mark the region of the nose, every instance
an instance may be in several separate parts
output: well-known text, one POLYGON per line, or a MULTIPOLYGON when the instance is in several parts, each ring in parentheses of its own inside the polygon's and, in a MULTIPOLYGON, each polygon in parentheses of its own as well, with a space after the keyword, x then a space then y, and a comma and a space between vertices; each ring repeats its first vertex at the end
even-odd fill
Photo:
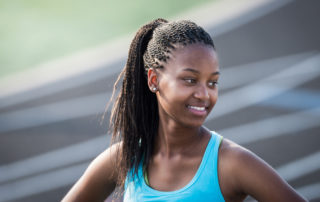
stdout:
POLYGON ((199 83, 199 87, 196 90, 194 94, 195 97, 200 100, 205 100, 209 99, 209 93, 206 85, 200 85, 199 83))

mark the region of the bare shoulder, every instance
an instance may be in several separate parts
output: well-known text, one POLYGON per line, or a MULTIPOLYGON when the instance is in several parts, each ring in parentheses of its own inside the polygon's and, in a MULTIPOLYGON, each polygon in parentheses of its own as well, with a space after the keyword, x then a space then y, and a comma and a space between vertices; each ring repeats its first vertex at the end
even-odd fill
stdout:
POLYGON ((90 164, 84 173, 68 193, 62 201, 102 201, 109 195, 110 195, 115 188, 118 175, 118 169, 116 169, 116 162, 121 149, 121 142, 113 145, 107 149, 94 159, 90 164))
POLYGON ((222 141, 220 146, 219 155, 229 157, 227 158, 232 158, 228 160, 236 161, 238 160, 238 157, 247 156, 249 151, 243 147, 239 145, 228 139, 224 138, 223 137, 223 141, 222 141), (237 158, 235 158, 236 156, 237 158))
POLYGON ((239 186, 238 181, 238 177, 239 167, 243 162, 241 159, 248 157, 247 150, 239 145, 223 137, 219 150, 218 167, 218 172, 220 188, 224 197, 226 201, 243 201, 247 194, 241 190, 241 186, 239 186))
POLYGON ((118 169, 116 168, 117 162, 118 159, 121 152, 121 148, 122 143, 116 143, 111 146, 94 159, 90 165, 89 166, 86 172, 92 172, 93 175, 96 175, 100 177, 105 180, 106 183, 109 183, 110 181, 115 183, 118 176, 118 169))
POLYGON ((259 157, 252 152, 245 148, 227 139, 224 139, 221 144, 219 152, 219 164, 218 168, 220 185, 222 191, 225 197, 231 199, 234 201, 241 201, 248 195, 250 195, 259 201, 305 201, 287 182, 280 177, 272 167, 259 157))
MULTIPOLYGON (((116 159, 117 160, 121 152, 122 144, 121 142, 118 143, 114 144, 104 151, 98 156, 93 160, 89 167, 90 169, 90 166, 93 167, 97 166, 99 169, 100 165, 104 170, 106 168, 114 170, 115 172, 118 170, 113 168, 116 163, 116 159)), ((114 173, 116 174, 118 173, 114 173)))
POLYGON ((253 163, 264 164, 265 166, 269 166, 263 160, 253 153, 247 149, 237 144, 232 141, 225 138, 222 140, 219 151, 219 163, 227 170, 232 169, 233 172, 238 172, 245 168, 247 166, 253 163))

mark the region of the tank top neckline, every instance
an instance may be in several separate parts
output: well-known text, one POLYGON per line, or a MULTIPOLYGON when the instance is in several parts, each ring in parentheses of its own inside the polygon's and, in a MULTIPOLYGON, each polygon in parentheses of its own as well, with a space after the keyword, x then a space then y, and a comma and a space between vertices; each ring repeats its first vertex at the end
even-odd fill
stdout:
POLYGON ((151 192, 158 194, 167 194, 165 195, 172 194, 176 194, 184 191, 192 186, 199 178, 207 162, 209 155, 211 151, 214 147, 214 143, 216 140, 217 139, 213 132, 210 132, 211 137, 208 143, 200 164, 195 174, 191 180, 183 187, 177 190, 171 191, 162 191, 154 189, 146 184, 145 180, 144 179, 142 166, 139 167, 138 173, 140 180, 141 178, 143 188, 148 191, 151 192))

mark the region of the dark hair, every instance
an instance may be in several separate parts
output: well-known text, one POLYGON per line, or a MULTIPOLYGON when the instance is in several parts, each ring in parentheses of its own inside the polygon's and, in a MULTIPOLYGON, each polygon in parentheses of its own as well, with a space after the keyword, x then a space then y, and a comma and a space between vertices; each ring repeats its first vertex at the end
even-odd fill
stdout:
POLYGON ((174 50, 176 45, 180 45, 184 46, 194 43, 202 43, 214 47, 213 41, 210 36, 204 29, 192 22, 184 20, 180 21, 169 22, 163 19, 157 19, 139 28, 130 46, 127 62, 114 87, 114 94, 118 82, 123 78, 122 86, 119 94, 115 101, 111 114, 110 123, 110 127, 112 131, 113 142, 122 141, 119 151, 117 169, 119 173, 117 183, 122 186, 129 171, 133 171, 131 178, 136 174, 140 163, 148 165, 152 155, 154 141, 158 131, 159 119, 157 99, 155 94, 150 91, 148 87, 146 73, 149 68, 163 68, 158 62, 166 62, 169 58, 170 51, 174 50))

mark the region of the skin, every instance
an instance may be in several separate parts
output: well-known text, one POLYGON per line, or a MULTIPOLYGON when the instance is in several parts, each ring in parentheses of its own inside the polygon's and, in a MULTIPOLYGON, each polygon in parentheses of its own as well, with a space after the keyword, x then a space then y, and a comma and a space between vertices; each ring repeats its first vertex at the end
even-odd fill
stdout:
MULTIPOLYGON (((184 187, 195 175, 200 164, 207 145, 210 139, 210 131, 203 126, 205 119, 216 103, 218 96, 219 63, 216 53, 211 46, 200 44, 192 44, 185 47, 179 47, 171 53, 169 61, 163 64, 164 69, 148 69, 148 87, 156 94, 159 108, 159 131, 154 145, 153 156, 147 168, 148 179, 151 187, 161 191, 173 191, 184 187), (195 110, 189 106, 205 107, 205 110, 195 110), (153 90, 154 86, 158 90, 153 90)), ((251 152, 227 139, 223 139, 219 149, 218 168, 218 174, 221 191, 226 201, 243 201, 248 194, 260 201, 307 201, 299 195, 265 162, 251 152)), ((101 154, 93 161, 84 174, 68 193, 62 201, 103 201, 114 189, 118 173, 113 162, 117 154, 116 150, 121 143, 113 146, 101 154)))

